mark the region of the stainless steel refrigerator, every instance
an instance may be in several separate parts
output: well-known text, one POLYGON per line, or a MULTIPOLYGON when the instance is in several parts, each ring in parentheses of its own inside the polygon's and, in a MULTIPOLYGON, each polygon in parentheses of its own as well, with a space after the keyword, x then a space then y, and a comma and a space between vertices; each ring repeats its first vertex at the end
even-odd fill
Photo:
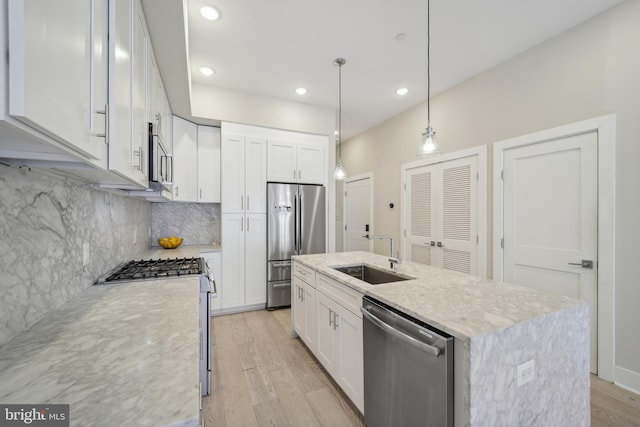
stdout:
POLYGON ((267 309, 291 306, 291 255, 323 253, 326 251, 325 212, 325 187, 318 185, 306 185, 275 183, 267 183, 267 208, 268 212, 267 237, 267 309))

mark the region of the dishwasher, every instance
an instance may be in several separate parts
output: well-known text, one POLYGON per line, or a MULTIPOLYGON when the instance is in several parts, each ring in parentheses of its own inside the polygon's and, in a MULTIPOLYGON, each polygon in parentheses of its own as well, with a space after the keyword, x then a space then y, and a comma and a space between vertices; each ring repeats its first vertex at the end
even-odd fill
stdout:
POLYGON ((366 427, 391 426, 431 426, 436 427, 453 426, 453 337, 372 298, 365 295, 361 309, 363 316, 364 381, 364 417, 366 427))

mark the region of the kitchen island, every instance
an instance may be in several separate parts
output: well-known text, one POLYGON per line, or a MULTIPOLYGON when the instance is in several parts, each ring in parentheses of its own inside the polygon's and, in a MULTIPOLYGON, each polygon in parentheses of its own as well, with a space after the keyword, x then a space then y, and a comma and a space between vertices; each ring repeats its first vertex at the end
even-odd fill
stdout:
MULTIPOLYGON (((199 312, 200 285, 198 276, 91 286, 79 296, 39 321, 0 348, 0 404, 70 404, 70 426, 198 426, 200 413, 199 364, 200 357, 199 312)), ((152 248, 138 258, 156 258, 198 257, 201 252, 216 251, 219 247, 206 246, 187 246, 172 250, 152 248)))
POLYGON ((446 270, 403 261, 397 268, 398 273, 416 278, 408 281, 371 285, 337 271, 330 267, 364 264, 389 270, 388 257, 364 252, 340 253, 296 256, 295 261, 344 286, 385 303, 454 337, 454 418, 456 426, 514 426, 529 425, 542 426, 559 425, 588 426, 590 421, 589 324, 588 305, 582 301, 446 270), (534 379, 518 387, 516 379, 517 366, 531 360, 535 361, 534 379))

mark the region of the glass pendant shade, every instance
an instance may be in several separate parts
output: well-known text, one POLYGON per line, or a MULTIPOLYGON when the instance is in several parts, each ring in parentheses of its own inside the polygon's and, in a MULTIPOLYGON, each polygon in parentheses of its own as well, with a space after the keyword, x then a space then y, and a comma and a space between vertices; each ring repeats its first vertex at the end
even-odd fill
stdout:
POLYGON ((334 179, 337 180, 344 180, 346 177, 346 172, 341 160, 339 157, 334 174, 334 179))
POLYGON ((429 124, 422 135, 422 139, 418 151, 418 155, 424 156, 436 154, 440 154, 439 146, 438 142, 436 138, 436 133, 433 129, 429 124))

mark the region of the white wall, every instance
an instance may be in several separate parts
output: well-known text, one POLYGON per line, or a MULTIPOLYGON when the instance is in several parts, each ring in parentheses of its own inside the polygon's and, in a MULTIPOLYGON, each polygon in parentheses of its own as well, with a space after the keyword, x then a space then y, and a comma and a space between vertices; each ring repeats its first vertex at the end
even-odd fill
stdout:
MULTIPOLYGON (((483 144, 491 144, 500 140, 612 113, 617 115, 616 166, 616 220, 615 345, 616 382, 640 391, 640 342, 636 329, 640 322, 640 285, 635 265, 640 239, 640 169, 637 165, 640 155, 640 57, 637 49, 640 38, 640 2, 629 0, 603 14, 451 89, 433 98, 431 104, 432 125, 437 132, 443 152, 448 152, 483 144)), ((422 104, 346 142, 343 147, 343 160, 350 175, 373 171, 375 175, 375 202, 376 233, 400 236, 400 209, 388 209, 388 202, 400 203, 400 164, 414 160, 418 142, 426 124, 426 105, 422 104)), ((375 252, 384 253, 385 247, 376 244, 375 252)))

